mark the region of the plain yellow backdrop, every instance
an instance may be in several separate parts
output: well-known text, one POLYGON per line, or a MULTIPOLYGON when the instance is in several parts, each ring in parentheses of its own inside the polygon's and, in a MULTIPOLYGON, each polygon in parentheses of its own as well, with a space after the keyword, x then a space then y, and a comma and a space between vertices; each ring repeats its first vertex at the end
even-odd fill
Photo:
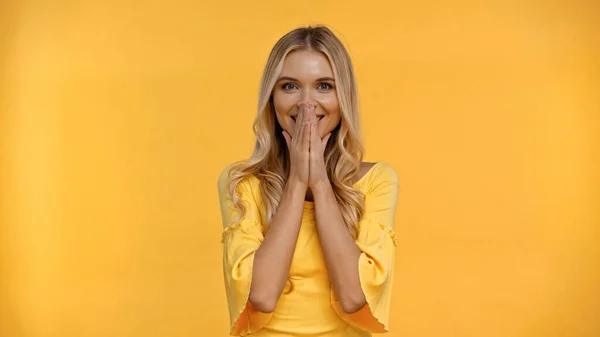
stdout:
POLYGON ((271 47, 283 34, 299 25, 325 23, 338 33, 354 60, 360 93, 362 130, 369 161, 386 161, 395 167, 402 182, 395 228, 399 236, 390 337, 460 336, 471 337, 600 337, 600 152, 600 8, 595 1, 297 1, 160 1, 4 1, 0 6, 0 337, 156 337, 227 336, 228 322, 221 264, 221 228, 216 181, 223 166, 251 155, 254 140, 251 125, 256 113, 259 78, 271 47))

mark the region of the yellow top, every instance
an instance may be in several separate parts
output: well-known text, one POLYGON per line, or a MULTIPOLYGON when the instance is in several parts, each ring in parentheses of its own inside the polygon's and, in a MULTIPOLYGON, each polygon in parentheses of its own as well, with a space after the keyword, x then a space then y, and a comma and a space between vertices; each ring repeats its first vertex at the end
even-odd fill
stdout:
POLYGON ((330 284, 324 259, 316 230, 313 202, 305 201, 301 226, 286 285, 273 313, 263 313, 255 309, 248 300, 249 295, 254 254, 264 238, 264 228, 261 222, 264 212, 256 205, 261 205, 259 186, 260 181, 253 175, 238 184, 238 194, 248 209, 244 218, 233 224, 233 220, 239 214, 226 194, 228 166, 221 172, 218 183, 223 224, 223 271, 230 318, 230 334, 234 336, 317 336, 338 337, 371 336, 372 332, 379 333, 388 332, 389 315, 394 265, 394 255, 397 239, 393 227, 399 189, 398 177, 393 167, 384 162, 378 162, 353 186, 365 194, 365 210, 362 217, 356 242, 361 251, 358 266, 361 286, 368 303, 356 313, 347 314, 343 311, 330 284))

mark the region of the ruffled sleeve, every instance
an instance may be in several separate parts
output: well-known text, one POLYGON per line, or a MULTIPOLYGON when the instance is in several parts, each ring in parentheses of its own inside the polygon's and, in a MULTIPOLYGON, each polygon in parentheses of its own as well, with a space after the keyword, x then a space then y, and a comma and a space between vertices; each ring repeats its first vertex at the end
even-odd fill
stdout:
POLYGON ((223 245, 223 266, 224 280, 230 320, 230 335, 237 336, 244 336, 260 330, 268 321, 273 313, 264 313, 256 310, 248 300, 250 291, 254 255, 264 238, 262 230, 261 217, 253 193, 252 185, 247 178, 238 184, 237 193, 246 208, 246 215, 240 220, 234 221, 239 214, 227 192, 228 171, 232 165, 228 165, 221 173, 218 180, 218 186, 221 212, 223 223, 222 241, 223 245))
POLYGON ((375 333, 389 332, 389 320, 395 256, 395 248, 398 244, 398 240, 393 228, 399 190, 399 181, 395 170, 388 164, 380 162, 376 171, 368 181, 365 194, 365 210, 359 224, 359 230, 356 242, 361 251, 358 264, 360 283, 367 302, 365 306, 356 312, 348 314, 343 311, 332 287, 329 291, 333 308, 340 317, 350 324, 361 329, 375 333))

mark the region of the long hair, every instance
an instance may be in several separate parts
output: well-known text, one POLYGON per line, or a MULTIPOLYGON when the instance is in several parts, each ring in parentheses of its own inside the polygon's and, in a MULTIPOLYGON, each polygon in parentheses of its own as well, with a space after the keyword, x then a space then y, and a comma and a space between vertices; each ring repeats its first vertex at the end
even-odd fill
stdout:
POLYGON ((249 159, 233 163, 229 172, 229 193, 235 206, 240 210, 240 219, 245 215, 245 208, 235 193, 238 183, 252 175, 259 179, 260 192, 263 202, 263 230, 267 231, 281 199, 290 167, 289 155, 281 127, 276 118, 272 95, 274 86, 283 66, 283 60, 291 51, 303 49, 319 51, 326 55, 333 70, 336 86, 336 91, 341 113, 341 121, 332 132, 324 153, 324 160, 328 177, 330 181, 344 221, 351 235, 356 239, 358 223, 364 210, 364 194, 352 186, 361 166, 364 150, 359 131, 359 121, 357 89, 354 71, 349 54, 341 42, 328 27, 321 25, 296 28, 280 38, 272 49, 263 72, 258 101, 258 112, 253 124, 253 131, 256 137, 256 141, 252 155, 249 159))

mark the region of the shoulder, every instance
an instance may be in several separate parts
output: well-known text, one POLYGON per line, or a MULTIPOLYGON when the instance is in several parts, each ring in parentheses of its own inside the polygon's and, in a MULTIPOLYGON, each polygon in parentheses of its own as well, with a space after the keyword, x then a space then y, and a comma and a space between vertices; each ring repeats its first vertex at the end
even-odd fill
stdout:
POLYGON ((399 194, 399 180, 396 171, 392 165, 388 163, 379 161, 371 169, 368 174, 368 178, 365 180, 364 193, 365 200, 363 217, 371 219, 380 224, 385 225, 390 228, 394 228, 394 220, 399 194))
POLYGON ((366 180, 367 184, 367 191, 372 191, 377 190, 381 188, 386 188, 399 189, 399 177, 395 169, 392 165, 384 161, 380 161, 375 163, 371 166, 370 171, 366 174, 369 174, 369 179, 366 180))
POLYGON ((235 163, 231 163, 222 168, 221 170, 218 177, 217 182, 218 188, 220 192, 226 191, 229 184, 230 179, 229 174, 234 164, 235 163))
MULTIPOLYGON (((223 192, 227 190, 231 179, 231 175, 230 174, 235 165, 240 162, 234 162, 229 164, 222 168, 218 176, 217 183, 219 191, 223 192)), ((245 192, 252 193, 253 187, 259 179, 251 175, 246 177, 240 181, 237 187, 238 192, 247 193, 245 192)))
POLYGON ((376 163, 377 164, 375 168, 374 169, 374 176, 376 177, 380 180, 387 180, 389 181, 398 183, 399 179, 398 180, 398 175, 394 167, 390 164, 386 162, 381 161, 376 163))
POLYGON ((368 173, 375 164, 377 164, 377 162, 361 162, 361 167, 359 171, 359 179, 363 177, 366 173, 368 173))
POLYGON ((373 166, 374 166, 378 163, 376 162, 361 162, 361 165, 357 174, 355 178, 354 183, 359 183, 359 182, 363 183, 360 185, 363 185, 365 180, 367 180, 372 173, 373 166))

